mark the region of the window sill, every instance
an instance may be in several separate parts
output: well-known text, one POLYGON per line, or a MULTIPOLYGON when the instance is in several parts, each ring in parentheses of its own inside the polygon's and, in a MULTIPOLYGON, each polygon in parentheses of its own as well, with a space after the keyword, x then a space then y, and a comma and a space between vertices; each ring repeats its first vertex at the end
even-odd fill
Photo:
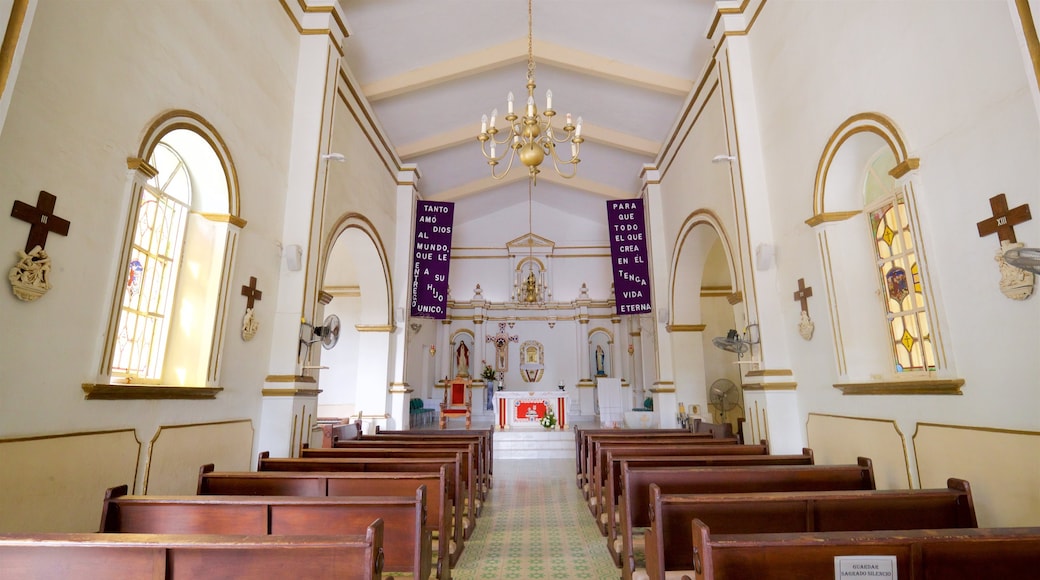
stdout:
POLYGON ((899 380, 884 380, 859 383, 843 383, 833 384, 834 388, 841 390, 844 395, 962 395, 961 389, 965 379, 953 378, 951 379, 921 379, 899 380))
POLYGON ((194 387, 136 384, 102 384, 86 383, 81 385, 87 400, 135 400, 146 399, 150 400, 199 399, 214 399, 224 389, 220 387, 194 387))

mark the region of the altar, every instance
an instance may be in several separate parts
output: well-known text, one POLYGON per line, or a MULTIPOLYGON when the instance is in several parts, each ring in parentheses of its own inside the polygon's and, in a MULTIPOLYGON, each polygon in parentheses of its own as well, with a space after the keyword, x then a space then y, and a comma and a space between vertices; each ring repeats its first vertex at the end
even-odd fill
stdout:
POLYGON ((568 403, 568 394, 563 391, 495 391, 495 397, 496 415, 499 429, 524 428, 533 428, 544 429, 540 423, 541 418, 545 416, 547 409, 551 409, 555 415, 557 420, 556 428, 562 430, 567 426, 566 415, 568 403))

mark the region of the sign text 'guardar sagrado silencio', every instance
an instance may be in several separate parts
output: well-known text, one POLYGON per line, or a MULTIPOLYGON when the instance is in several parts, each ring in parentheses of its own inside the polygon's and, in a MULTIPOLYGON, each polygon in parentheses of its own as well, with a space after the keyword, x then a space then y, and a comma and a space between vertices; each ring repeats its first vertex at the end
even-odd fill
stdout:
POLYGON ((411 293, 411 316, 438 319, 446 319, 446 310, 454 205, 450 202, 439 202, 418 200, 416 208, 415 237, 413 247, 413 271, 411 293))
POLYGON ((651 312, 651 297, 649 279, 649 265, 643 203, 642 198, 628 200, 607 200, 608 223, 615 294, 616 313, 620 315, 627 314, 639 314, 651 312))

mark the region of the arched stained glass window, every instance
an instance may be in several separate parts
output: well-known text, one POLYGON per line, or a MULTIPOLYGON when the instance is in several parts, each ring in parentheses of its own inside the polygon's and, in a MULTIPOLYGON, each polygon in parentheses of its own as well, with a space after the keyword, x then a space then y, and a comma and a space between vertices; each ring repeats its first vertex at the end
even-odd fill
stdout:
POLYGON ((173 297, 183 250, 188 215, 191 205, 191 178, 183 159, 166 142, 159 142, 148 163, 159 172, 146 183, 140 196, 118 326, 111 373, 114 378, 123 378, 140 382, 158 381, 161 377, 173 305, 173 297))
POLYGON ((887 171, 896 164, 890 150, 885 149, 873 159, 867 172, 865 194, 880 286, 889 327, 896 372, 935 370, 936 364, 925 299, 910 222, 902 189, 887 171))

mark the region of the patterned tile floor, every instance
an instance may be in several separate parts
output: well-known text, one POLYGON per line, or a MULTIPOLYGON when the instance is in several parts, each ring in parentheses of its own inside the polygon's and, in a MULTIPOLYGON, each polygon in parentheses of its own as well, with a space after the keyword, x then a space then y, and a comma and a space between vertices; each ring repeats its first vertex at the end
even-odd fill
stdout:
POLYGON ((605 542, 575 483, 575 463, 572 459, 513 460, 495 459, 494 484, 475 530, 452 574, 457 580, 534 580, 551 578, 555 580, 617 580, 621 570, 614 566, 605 542))

